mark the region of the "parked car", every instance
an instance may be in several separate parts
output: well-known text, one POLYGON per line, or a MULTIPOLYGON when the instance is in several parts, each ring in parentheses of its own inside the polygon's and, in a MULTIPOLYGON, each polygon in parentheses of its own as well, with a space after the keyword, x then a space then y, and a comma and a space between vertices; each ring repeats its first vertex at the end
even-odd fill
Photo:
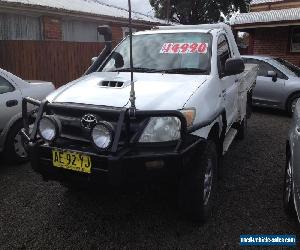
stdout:
POLYGON ((20 131, 23 126, 21 113, 22 109, 22 98, 30 96, 41 100, 46 97, 49 93, 55 89, 53 84, 49 82, 33 81, 29 82, 25 81, 14 75, 0 68, 0 152, 4 152, 4 157, 10 162, 16 163, 24 161, 28 159, 28 155, 23 145, 20 131))
POLYGON ((217 171, 220 160, 227 151, 235 138, 244 139, 247 125, 247 101, 251 96, 257 73, 257 65, 245 65, 241 58, 230 27, 224 24, 210 25, 159 27, 155 30, 138 32, 133 35, 133 84, 131 80, 129 49, 129 38, 124 39, 112 52, 109 45, 111 30, 105 29, 107 46, 94 63, 102 67, 89 67, 96 70, 49 94, 46 103, 35 102, 39 107, 38 125, 34 127, 29 148, 31 163, 34 170, 42 175, 45 180, 56 180, 70 187, 86 183, 103 183, 106 179, 109 184, 119 186, 126 183, 146 182, 160 179, 176 181, 179 188, 178 199, 180 208, 194 219, 204 221, 210 216, 217 191, 217 171))
POLYGON ((245 63, 250 63, 259 65, 258 78, 257 76, 256 86, 253 92, 253 105, 265 107, 277 108, 282 110, 286 110, 290 114, 292 114, 295 107, 296 102, 300 97, 300 68, 279 57, 261 56, 250 56, 242 56, 245 63))
POLYGON ((286 148, 286 163, 285 170, 284 189, 283 198, 284 206, 285 210, 288 215, 297 215, 299 223, 300 221, 300 99, 295 106, 292 122, 287 141, 286 148))

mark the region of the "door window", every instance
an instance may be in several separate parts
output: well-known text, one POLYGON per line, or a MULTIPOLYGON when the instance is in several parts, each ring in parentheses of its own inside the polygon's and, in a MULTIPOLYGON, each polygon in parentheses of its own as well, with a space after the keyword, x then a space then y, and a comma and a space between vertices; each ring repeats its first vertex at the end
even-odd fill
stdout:
POLYGON ((3 94, 9 92, 13 92, 15 89, 6 79, 0 76, 0 94, 3 94))
POLYGON ((225 35, 221 34, 218 40, 217 54, 218 58, 218 66, 219 76, 222 77, 224 76, 225 72, 225 64, 227 60, 227 59, 231 58, 231 54, 229 45, 225 35))
POLYGON ((280 71, 268 63, 264 62, 263 61, 250 58, 244 58, 244 62, 247 63, 251 64, 255 64, 259 66, 258 76, 264 77, 268 77, 268 71, 273 71, 277 73, 277 77, 281 79, 287 79, 287 77, 280 71))

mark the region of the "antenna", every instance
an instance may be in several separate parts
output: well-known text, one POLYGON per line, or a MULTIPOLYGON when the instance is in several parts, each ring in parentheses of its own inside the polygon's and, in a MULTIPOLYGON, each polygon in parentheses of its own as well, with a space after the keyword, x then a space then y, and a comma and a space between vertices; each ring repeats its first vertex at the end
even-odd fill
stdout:
POLYGON ((130 99, 131 106, 129 111, 130 117, 134 118, 135 116, 135 109, 136 111, 135 100, 136 100, 134 84, 133 75, 133 64, 132 47, 132 20, 131 13, 132 15, 131 8, 131 0, 128 0, 129 16, 129 30, 130 48, 130 66, 131 80, 131 84, 130 99))
POLYGON ((169 24, 170 20, 170 0, 166 0, 166 9, 167 7, 166 14, 167 24, 169 24))

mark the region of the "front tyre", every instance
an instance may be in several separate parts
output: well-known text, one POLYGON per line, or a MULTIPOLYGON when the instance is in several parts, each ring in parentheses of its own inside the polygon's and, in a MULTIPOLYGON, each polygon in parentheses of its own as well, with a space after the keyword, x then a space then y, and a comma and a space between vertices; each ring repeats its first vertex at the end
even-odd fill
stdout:
POLYGON ((179 185, 179 192, 178 196, 179 208, 193 220, 200 222, 204 222, 211 216, 214 203, 216 198, 217 190, 217 179, 218 157, 216 143, 212 140, 208 140, 204 151, 199 154, 197 151, 191 163, 190 162, 191 166, 187 172, 181 179, 179 185))
POLYGON ((4 156, 7 162, 9 163, 16 164, 26 162, 29 158, 28 153, 26 149, 26 145, 24 143, 23 138, 22 140, 21 130, 23 127, 22 121, 17 121, 11 128, 7 136, 5 148, 4 152, 4 156))

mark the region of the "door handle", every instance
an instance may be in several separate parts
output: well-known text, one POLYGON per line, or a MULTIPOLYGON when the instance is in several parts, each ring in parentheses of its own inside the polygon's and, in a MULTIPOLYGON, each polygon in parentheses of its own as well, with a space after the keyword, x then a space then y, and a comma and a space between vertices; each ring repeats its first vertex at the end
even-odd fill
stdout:
POLYGON ((18 105, 18 101, 16 100, 10 100, 6 102, 6 106, 9 107, 17 106, 18 105))

